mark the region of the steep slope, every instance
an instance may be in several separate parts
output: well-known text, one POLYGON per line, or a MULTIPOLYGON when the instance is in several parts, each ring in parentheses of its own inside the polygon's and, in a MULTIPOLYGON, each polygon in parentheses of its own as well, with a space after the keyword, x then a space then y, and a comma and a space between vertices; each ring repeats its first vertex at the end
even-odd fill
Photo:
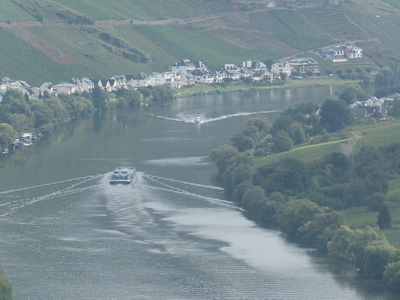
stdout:
POLYGON ((199 59, 212 68, 225 63, 240 64, 243 60, 256 59, 263 61, 293 55, 299 55, 306 51, 343 41, 364 41, 371 38, 368 31, 358 25, 345 9, 356 9, 355 7, 333 6, 323 10, 321 6, 296 9, 292 7, 268 8, 269 1, 250 2, 231 0, 214 1, 208 0, 121 0, 117 1, 105 0, 0 0, 0 5, 6 9, 8 13, 0 12, 0 77, 5 76, 26 81, 31 84, 39 84, 45 81, 57 82, 67 80, 71 77, 106 77, 118 74, 135 74, 139 72, 165 71, 173 63, 184 58, 199 59))

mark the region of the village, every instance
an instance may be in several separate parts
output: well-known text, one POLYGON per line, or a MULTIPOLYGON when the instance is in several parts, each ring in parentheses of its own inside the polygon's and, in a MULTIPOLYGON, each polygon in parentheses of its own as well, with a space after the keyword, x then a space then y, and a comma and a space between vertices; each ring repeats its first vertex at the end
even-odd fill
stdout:
MULTIPOLYGON (((45 95, 72 94, 86 92, 91 92, 97 86, 106 92, 113 92, 123 88, 128 89, 135 89, 145 87, 169 84, 173 89, 179 89, 199 84, 215 84, 222 83, 226 81, 236 81, 246 78, 252 81, 259 81, 264 80, 268 82, 272 82, 292 77, 296 79, 302 76, 319 76, 321 72, 318 62, 310 57, 298 57, 277 61, 269 67, 263 62, 256 60, 245 61, 238 65, 228 63, 218 68, 209 69, 206 65, 199 60, 194 60, 184 59, 173 64, 167 72, 154 72, 149 75, 141 72, 136 75, 115 75, 108 79, 78 78, 71 78, 68 82, 64 82, 56 84, 50 82, 46 82, 37 87, 31 87, 27 82, 19 80, 13 80, 7 77, 2 78, 0 84, 0 104, 5 93, 9 90, 20 90, 28 99, 39 99, 45 95)), ((362 49, 353 45, 348 44, 317 50, 320 56, 333 62, 341 62, 362 57, 362 49)))

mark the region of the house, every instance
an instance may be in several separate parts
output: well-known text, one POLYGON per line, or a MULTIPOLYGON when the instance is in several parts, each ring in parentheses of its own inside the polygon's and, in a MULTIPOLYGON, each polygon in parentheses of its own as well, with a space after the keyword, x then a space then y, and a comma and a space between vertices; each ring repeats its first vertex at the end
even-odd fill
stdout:
POLYGON ((214 81, 214 76, 212 75, 207 71, 199 69, 195 69, 195 70, 191 72, 192 75, 196 83, 212 84, 214 81))
POLYGON ((214 69, 210 70, 209 74, 214 78, 214 82, 217 83, 222 83, 226 77, 226 72, 220 69, 214 69))
POLYGON ((127 75, 127 87, 131 88, 135 88, 146 87, 150 85, 150 80, 147 75, 143 72, 139 72, 136 76, 128 77, 127 75))
POLYGON ((264 71, 268 71, 266 64, 257 60, 248 60, 250 61, 246 61, 242 62, 242 68, 245 69, 251 69, 255 71, 260 71, 260 70, 264 71))
POLYGON ((77 92, 79 92, 79 87, 75 84, 65 82, 63 83, 62 83, 52 86, 52 93, 56 95, 61 94, 73 94, 77 92))
POLYGON ((187 75, 181 74, 180 77, 181 86, 191 86, 196 84, 195 79, 193 75, 191 74, 185 74, 187 75))
POLYGON ((318 62, 313 59, 314 58, 307 57, 305 58, 294 58, 287 61, 288 64, 292 67, 292 71, 294 70, 299 72, 303 74, 310 72, 314 75, 319 75, 320 73, 320 68, 318 62))
POLYGON ((239 80, 239 78, 243 75, 240 73, 240 69, 234 64, 224 64, 223 69, 223 70, 226 74, 226 77, 235 80, 239 80))
POLYGON ((94 88, 97 87, 98 87, 103 90, 105 89, 103 85, 103 83, 101 79, 89 79, 93 82, 94 88))
POLYGON ((199 60, 196 60, 192 61, 188 59, 185 59, 178 62, 177 62, 171 67, 171 71, 175 73, 186 75, 194 71, 195 70, 207 71, 207 67, 199 60))
POLYGON ((50 95, 53 94, 53 90, 52 87, 54 85, 50 82, 46 82, 42 84, 39 88, 41 96, 45 95, 46 94, 50 95))
POLYGON ((288 75, 286 76, 291 76, 292 71, 292 67, 288 62, 284 61, 277 61, 276 63, 272 64, 271 69, 271 71, 274 76, 278 76, 282 73, 288 75))
POLYGON ((391 108, 393 105, 393 101, 398 100, 400 100, 400 94, 398 93, 396 93, 385 97, 383 97, 379 99, 383 104, 383 106, 387 108, 391 108))
POLYGON ((31 97, 31 88, 25 81, 17 80, 11 80, 11 79, 7 77, 3 77, 1 80, 0 89, 6 92, 6 91, 13 90, 17 90, 21 92, 26 96, 29 98, 31 97))
POLYGON ((92 92, 92 91, 94 87, 94 83, 88 78, 71 78, 69 81, 69 82, 77 85, 79 93, 84 92, 92 92))
POLYGON ((185 75, 195 70, 195 64, 188 59, 184 59, 180 61, 175 63, 171 68, 171 71, 185 75))
POLYGON ((375 113, 381 113, 385 114, 387 113, 387 109, 383 106, 384 101, 381 100, 374 96, 371 97, 364 101, 358 101, 350 105, 350 110, 353 116, 358 117, 365 117, 373 115, 375 113))
POLYGON ((173 88, 177 89, 181 88, 180 79, 180 75, 179 75, 174 72, 167 72, 161 73, 153 72, 149 77, 149 85, 154 86, 168 84, 173 88))
POLYGON ((6 92, 5 90, 1 90, 0 88, 0 104, 3 100, 3 98, 6 92))
POLYGON ((334 62, 343 62, 349 60, 347 59, 362 58, 362 49, 356 46, 349 44, 346 45, 339 45, 335 47, 322 49, 320 52, 321 56, 334 62))

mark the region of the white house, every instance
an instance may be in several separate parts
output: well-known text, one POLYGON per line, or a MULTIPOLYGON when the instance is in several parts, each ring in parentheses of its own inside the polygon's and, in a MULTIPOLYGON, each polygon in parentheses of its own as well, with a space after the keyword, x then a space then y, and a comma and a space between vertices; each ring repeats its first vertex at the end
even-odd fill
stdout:
POLYGON ((347 59, 362 58, 362 49, 356 46, 349 44, 345 45, 339 45, 335 47, 322 49, 320 53, 322 56, 333 61, 334 62, 341 62, 349 60, 347 59))
POLYGON ((154 86, 169 84, 172 88, 176 88, 177 89, 181 88, 180 80, 180 76, 178 75, 174 72, 167 72, 161 73, 153 72, 149 77, 149 85, 154 86))
POLYGON ((77 92, 79 92, 79 88, 76 84, 68 83, 62 83, 52 86, 52 92, 57 95, 58 94, 73 94, 77 92))
POLYGON ((286 76, 291 76, 292 71, 292 67, 288 62, 284 61, 279 61, 271 65, 271 71, 273 75, 278 76, 282 73, 288 75, 286 76))
POLYGON ((292 71, 295 70, 301 73, 305 73, 310 72, 315 75, 316 74, 320 74, 320 68, 318 62, 313 59, 314 58, 309 57, 301 58, 303 57, 299 58, 294 58, 287 61, 288 64, 292 67, 292 71))

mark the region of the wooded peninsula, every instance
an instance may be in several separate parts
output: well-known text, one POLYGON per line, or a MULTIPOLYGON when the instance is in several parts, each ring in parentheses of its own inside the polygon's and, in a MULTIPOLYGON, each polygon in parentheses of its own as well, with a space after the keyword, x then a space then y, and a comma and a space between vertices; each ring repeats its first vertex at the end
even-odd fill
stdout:
POLYGON ((212 151, 210 156, 218 168, 216 179, 225 189, 230 198, 246 211, 246 215, 263 227, 280 229, 290 239, 308 247, 312 247, 334 259, 354 265, 355 274, 367 278, 383 280, 389 291, 400 293, 400 238, 399 234, 400 212, 400 169, 399 116, 400 100, 394 100, 386 115, 377 112, 366 118, 357 118, 352 115, 349 104, 357 101, 357 93, 362 91, 355 86, 346 86, 337 100, 327 99, 320 107, 311 103, 300 104, 286 109, 272 125, 264 118, 249 119, 242 131, 231 137, 232 145, 223 145, 212 151))

